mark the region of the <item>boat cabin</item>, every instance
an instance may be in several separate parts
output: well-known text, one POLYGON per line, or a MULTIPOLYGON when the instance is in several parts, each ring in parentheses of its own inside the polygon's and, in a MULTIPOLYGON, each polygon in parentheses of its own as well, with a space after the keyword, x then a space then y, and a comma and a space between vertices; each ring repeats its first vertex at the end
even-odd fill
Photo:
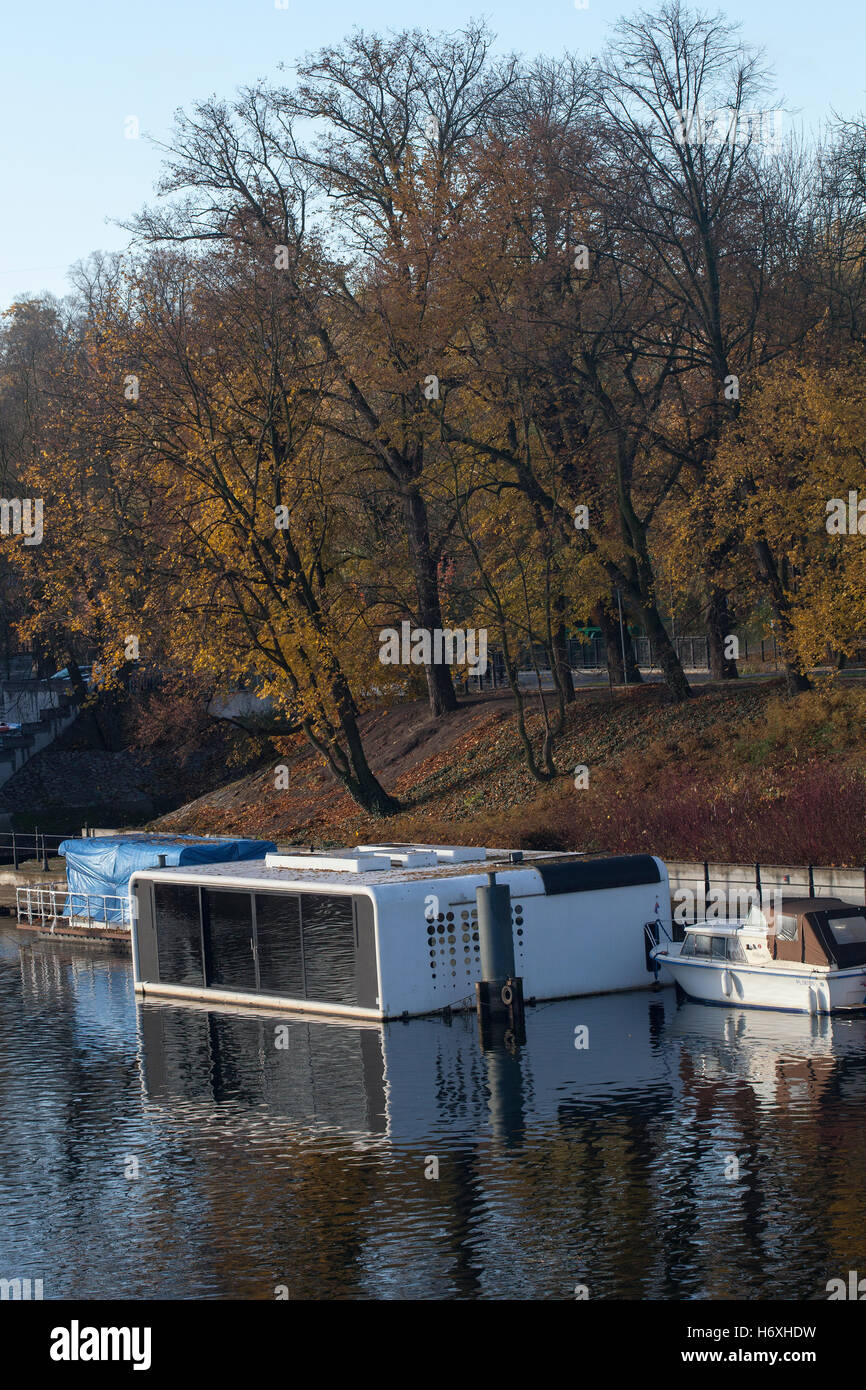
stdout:
POLYGON ((132 877, 134 986, 141 995, 180 996, 378 1019, 474 1007, 481 966, 476 893, 493 872, 497 883, 509 887, 515 966, 526 998, 551 999, 647 987, 656 979, 645 925, 657 922, 669 934, 671 922, 668 876, 663 862, 647 854, 590 859, 581 854, 496 850, 462 846, 377 844, 320 854, 270 853, 258 861, 145 869, 132 877))
POLYGON ((762 906, 753 906, 743 924, 702 923, 687 928, 681 957, 701 957, 743 964, 776 961, 844 969, 866 964, 866 908, 834 897, 786 897, 774 895, 773 900, 762 906))

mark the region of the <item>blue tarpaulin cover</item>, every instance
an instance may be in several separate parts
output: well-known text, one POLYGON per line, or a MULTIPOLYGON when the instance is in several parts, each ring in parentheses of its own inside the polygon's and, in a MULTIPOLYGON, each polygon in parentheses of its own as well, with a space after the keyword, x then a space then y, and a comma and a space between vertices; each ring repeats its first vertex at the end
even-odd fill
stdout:
POLYGON ((165 855, 165 866, 229 862, 264 858, 265 854, 276 850, 276 843, 262 840, 151 834, 132 836, 109 836, 64 840, 57 851, 66 858, 67 883, 69 891, 64 910, 64 916, 82 916, 89 915, 101 921, 125 921, 121 903, 105 905, 104 897, 127 897, 130 877, 135 871, 158 867, 160 855, 165 855))

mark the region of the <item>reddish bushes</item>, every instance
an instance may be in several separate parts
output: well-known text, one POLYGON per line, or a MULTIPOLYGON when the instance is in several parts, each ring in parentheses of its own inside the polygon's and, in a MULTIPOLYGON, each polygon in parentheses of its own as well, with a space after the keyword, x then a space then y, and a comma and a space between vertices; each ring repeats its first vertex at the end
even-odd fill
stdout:
POLYGON ((606 776, 596 789, 565 793, 544 806, 530 807, 509 825, 512 841, 526 848, 553 848, 624 852, 645 850, 668 858, 835 864, 866 864, 866 781, 858 769, 817 760, 765 775, 757 768, 738 778, 735 785, 713 785, 686 768, 674 767, 658 772, 648 784, 641 776, 606 776))

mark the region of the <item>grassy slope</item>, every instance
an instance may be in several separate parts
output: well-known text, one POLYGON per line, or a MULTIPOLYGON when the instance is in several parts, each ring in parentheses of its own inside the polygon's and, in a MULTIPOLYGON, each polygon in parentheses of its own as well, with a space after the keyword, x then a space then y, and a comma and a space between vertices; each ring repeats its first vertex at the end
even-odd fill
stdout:
POLYGON ((776 682, 742 681, 731 685, 699 688, 687 706, 670 705, 661 686, 647 686, 610 700, 606 691, 580 691, 555 757, 563 773, 554 783, 539 786, 524 765, 509 700, 497 699, 465 706, 454 721, 431 721, 422 706, 401 706, 364 717, 371 761, 385 784, 404 800, 405 812, 384 822, 363 814, 298 742, 283 744, 280 756, 290 769, 290 787, 277 791, 272 764, 165 817, 158 823, 174 829, 260 833, 295 843, 329 844, 388 839, 631 852, 644 849, 669 858, 866 864, 866 692, 842 688, 787 701, 776 682), (576 789, 570 770, 580 763, 589 768, 589 788, 576 789))

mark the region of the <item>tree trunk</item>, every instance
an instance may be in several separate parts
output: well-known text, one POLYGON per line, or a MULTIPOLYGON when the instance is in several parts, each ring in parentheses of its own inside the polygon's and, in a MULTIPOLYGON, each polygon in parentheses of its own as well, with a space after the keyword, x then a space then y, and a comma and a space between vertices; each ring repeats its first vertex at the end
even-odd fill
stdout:
POLYGON ((592 612, 593 623, 601 629, 606 653, 607 664, 613 685, 622 685, 626 684, 623 671, 623 645, 625 648, 625 671, 629 685, 642 683, 643 679, 637 663, 634 648, 625 613, 621 632, 618 614, 614 615, 605 605, 600 603, 592 612))
POLYGON ((739 678, 739 674, 736 659, 725 655, 726 640, 732 635, 733 630, 728 603, 728 596, 726 591, 710 583, 708 599, 705 614, 711 677, 715 680, 730 680, 739 678))
POLYGON ((332 763, 336 774, 343 783, 356 802, 373 815, 382 816, 392 815, 402 809, 399 801, 385 790, 370 768, 357 722, 356 708, 349 686, 341 670, 331 674, 331 690, 337 707, 340 729, 345 740, 347 756, 350 772, 344 773, 332 763))
POLYGON ((791 650, 790 635, 790 606, 771 547, 766 540, 760 539, 753 544, 759 575, 767 590, 776 625, 776 636, 784 667, 788 692, 793 695, 812 689, 811 682, 801 663, 791 650))
POLYGON ((692 692, 676 651, 654 603, 644 599, 641 605, 641 614, 652 648, 661 668, 666 683, 674 699, 679 702, 691 698, 692 692))
MULTIPOLYGON (((554 678, 566 703, 572 703, 575 698, 575 687, 568 655, 568 649, 565 623, 561 620, 554 629, 553 644, 554 678)), ((557 600, 557 607, 561 606, 557 600)))
MULTIPOLYGON (((404 490, 403 498, 409 548, 415 579, 418 604, 418 622, 431 636, 443 627, 437 569, 431 548, 426 503, 417 487, 409 486, 404 490)), ((458 703, 450 669, 446 664, 430 662, 425 667, 431 712, 437 717, 457 709, 458 703)))

